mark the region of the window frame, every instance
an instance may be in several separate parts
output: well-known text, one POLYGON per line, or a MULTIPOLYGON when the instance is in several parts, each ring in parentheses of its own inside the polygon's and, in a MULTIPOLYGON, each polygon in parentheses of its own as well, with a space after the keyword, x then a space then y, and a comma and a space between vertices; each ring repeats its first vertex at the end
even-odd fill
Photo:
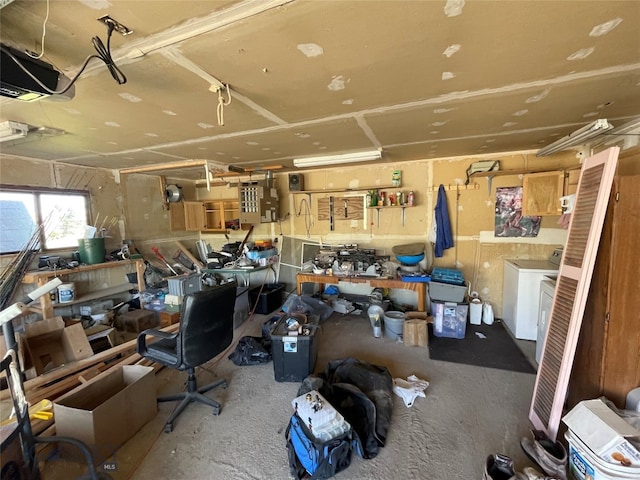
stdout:
MULTIPOLYGON (((72 195, 85 197, 86 203, 85 213, 87 226, 90 224, 91 214, 91 196, 89 191, 83 190, 67 189, 44 187, 37 187, 13 185, 0 184, 0 191, 28 194, 34 195, 35 199, 35 220, 38 225, 42 225, 43 220, 40 202, 40 195, 72 195)), ((75 249, 73 245, 67 247, 53 248, 46 248, 46 240, 44 232, 41 228, 39 235, 40 252, 61 252, 75 249)), ((14 251, 12 252, 0 252, 0 256, 7 255, 12 255, 20 252, 14 251)))

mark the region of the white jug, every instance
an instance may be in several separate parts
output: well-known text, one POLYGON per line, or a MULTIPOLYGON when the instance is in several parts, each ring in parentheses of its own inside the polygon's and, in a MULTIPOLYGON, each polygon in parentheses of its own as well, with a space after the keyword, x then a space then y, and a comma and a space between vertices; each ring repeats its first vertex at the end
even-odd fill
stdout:
POLYGON ((482 318, 483 322, 487 325, 491 325, 494 323, 494 319, 493 310, 491 304, 487 302, 486 301, 483 305, 483 313, 482 318))

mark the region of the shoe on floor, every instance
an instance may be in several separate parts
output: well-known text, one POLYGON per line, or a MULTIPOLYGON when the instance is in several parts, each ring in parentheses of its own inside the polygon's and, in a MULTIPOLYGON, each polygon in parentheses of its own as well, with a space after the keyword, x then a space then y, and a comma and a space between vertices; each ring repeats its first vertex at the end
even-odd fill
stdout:
POLYGON ((542 469, 547 476, 561 480, 567 480, 567 452, 563 445, 559 442, 553 442, 547 437, 546 433, 540 430, 531 430, 534 439, 522 438, 520 444, 525 454, 542 469))
POLYGON ((531 467, 525 467, 523 470, 523 480, 562 480, 558 477, 551 477, 546 475, 531 467))
POLYGON ((511 480, 515 475, 513 460, 508 456, 501 454, 493 454, 488 456, 484 467, 483 480, 511 480))

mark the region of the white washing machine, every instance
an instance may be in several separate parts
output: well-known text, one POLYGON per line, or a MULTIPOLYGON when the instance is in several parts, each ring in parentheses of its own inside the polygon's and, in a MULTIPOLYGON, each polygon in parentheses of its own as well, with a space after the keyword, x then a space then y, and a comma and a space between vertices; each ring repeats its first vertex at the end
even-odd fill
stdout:
POLYGON ((537 330, 540 294, 540 284, 545 276, 556 276, 561 258, 561 250, 558 255, 555 251, 549 260, 523 260, 519 259, 505 260, 504 265, 504 279, 502 313, 503 322, 511 332, 515 338, 536 341, 538 334, 537 330))
POLYGON ((556 277, 544 277, 540 284, 540 294, 538 320, 535 360, 539 364, 544 343, 554 297, 556 285, 556 277))

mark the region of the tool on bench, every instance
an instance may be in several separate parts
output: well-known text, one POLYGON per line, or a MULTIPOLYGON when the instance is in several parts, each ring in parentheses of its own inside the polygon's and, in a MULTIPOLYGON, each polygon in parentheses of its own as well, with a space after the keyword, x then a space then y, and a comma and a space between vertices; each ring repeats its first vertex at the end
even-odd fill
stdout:
POLYGON ((174 275, 179 275, 173 267, 169 264, 165 258, 159 251, 157 247, 153 246, 152 249, 158 259, 160 259, 169 269, 174 275))

